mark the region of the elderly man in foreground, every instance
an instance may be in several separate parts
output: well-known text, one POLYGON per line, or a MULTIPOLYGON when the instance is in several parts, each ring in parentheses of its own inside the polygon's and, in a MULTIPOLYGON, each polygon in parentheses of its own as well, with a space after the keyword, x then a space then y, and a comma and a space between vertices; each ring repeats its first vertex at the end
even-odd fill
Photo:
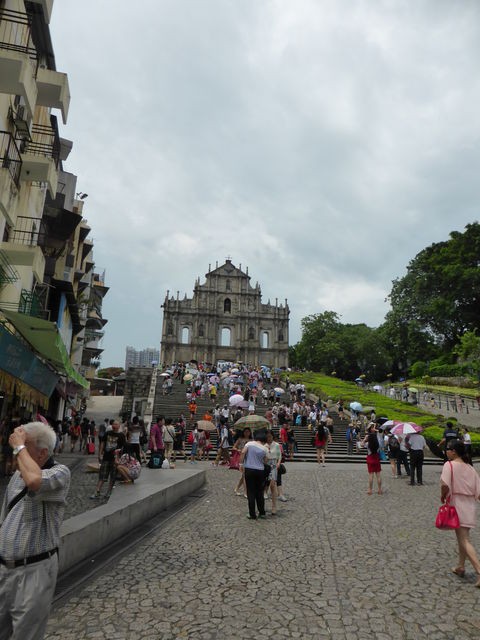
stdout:
POLYGON ((51 427, 41 422, 32 422, 16 428, 9 438, 18 469, 12 477, 7 488, 0 515, 0 640, 41 640, 44 635, 56 583, 58 568, 58 548, 65 503, 70 483, 70 471, 66 466, 56 463, 52 457, 56 441, 56 435, 51 427))

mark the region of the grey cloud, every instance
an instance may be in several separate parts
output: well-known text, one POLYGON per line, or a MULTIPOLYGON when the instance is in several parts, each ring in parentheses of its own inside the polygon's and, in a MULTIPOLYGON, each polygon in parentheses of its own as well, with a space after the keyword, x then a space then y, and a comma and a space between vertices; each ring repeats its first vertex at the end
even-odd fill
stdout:
POLYGON ((79 174, 79 187, 91 194, 84 211, 92 224, 97 264, 106 267, 110 292, 105 301, 105 313, 111 318, 106 331, 104 365, 122 363, 125 344, 158 344, 162 316, 159 307, 167 290, 191 293, 195 278, 230 253, 235 263, 249 266, 252 279, 260 281, 264 298, 290 299, 292 343, 299 339, 301 317, 328 309, 338 310, 344 321, 379 325, 388 309, 384 302, 393 278, 400 276, 418 251, 478 217, 479 124, 476 111, 480 96, 478 76, 480 8, 476 2, 452 3, 440 0, 418 3, 333 0, 286 2, 215 0, 143 0, 138 3, 64 0, 55 4, 52 28, 58 68, 69 72, 72 100, 69 123, 62 134, 75 140, 67 168, 79 174))

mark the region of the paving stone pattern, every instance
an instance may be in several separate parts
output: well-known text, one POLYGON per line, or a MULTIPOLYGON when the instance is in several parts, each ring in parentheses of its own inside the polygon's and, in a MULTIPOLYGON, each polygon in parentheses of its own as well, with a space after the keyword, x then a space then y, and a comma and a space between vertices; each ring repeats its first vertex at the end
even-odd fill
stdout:
MULTIPOLYGON (((67 465, 71 471, 71 483, 66 505, 65 509, 64 520, 89 510, 108 501, 102 498, 100 501, 89 500, 89 496, 93 494, 98 480, 98 473, 85 473, 85 469, 88 462, 97 462, 99 456, 89 456, 75 452, 73 454, 69 453, 64 453, 55 455, 55 459, 63 464, 67 465)), ((5 491, 10 478, 0 478, 0 501, 3 501, 5 491)))
MULTIPOLYGON (((308 463, 286 464, 285 489, 289 502, 280 504, 277 516, 255 521, 248 521, 246 500, 233 494, 238 472, 222 468, 209 470, 206 496, 167 522, 165 526, 108 569, 52 613, 47 634, 48 640, 134 640, 188 638, 200 639, 305 638, 397 640, 480 638, 480 590, 473 587, 475 577, 469 566, 467 578, 461 579, 449 572, 455 564, 455 533, 437 531, 433 525, 438 503, 440 467, 425 469, 425 487, 410 487, 405 478, 392 480, 388 469, 383 472, 385 495, 366 496, 366 468, 351 464, 331 464, 324 468, 308 463)), ((480 534, 474 533, 473 541, 480 550, 480 534)))

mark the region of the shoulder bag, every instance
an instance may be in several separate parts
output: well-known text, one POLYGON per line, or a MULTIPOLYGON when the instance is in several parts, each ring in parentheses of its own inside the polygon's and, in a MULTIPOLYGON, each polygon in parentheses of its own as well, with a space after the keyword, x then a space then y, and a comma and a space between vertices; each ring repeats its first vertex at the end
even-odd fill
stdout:
POLYGON ((446 499, 444 504, 440 506, 435 522, 435 526, 440 529, 445 530, 458 529, 460 526, 458 515, 455 506, 450 504, 450 495, 453 496, 453 467, 451 462, 449 462, 451 473, 451 489, 450 494, 446 499))

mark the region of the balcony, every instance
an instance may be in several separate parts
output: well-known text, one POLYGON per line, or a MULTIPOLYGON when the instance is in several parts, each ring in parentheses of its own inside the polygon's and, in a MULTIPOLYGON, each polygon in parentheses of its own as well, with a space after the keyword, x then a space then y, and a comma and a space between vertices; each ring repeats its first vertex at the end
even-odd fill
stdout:
POLYGON ((29 0, 34 4, 36 4, 41 5, 43 12, 44 19, 47 25, 48 24, 50 23, 53 5, 53 0, 29 0))
POLYGON ((4 287, 5 285, 14 283, 19 279, 19 275, 14 268, 10 263, 7 257, 4 252, 0 251, 0 289, 4 287))
POLYGON ((43 297, 43 291, 39 293, 23 289, 21 291, 19 302, 1 302, 1 308, 7 311, 12 311, 47 320, 49 319, 49 312, 46 308, 43 297))
POLYGON ((37 52, 32 40, 30 19, 27 13, 14 11, 4 8, 0 8, 0 93, 22 96, 27 107, 30 117, 33 116, 38 91, 35 77, 37 66, 37 52))
POLYGON ((56 108, 60 110, 62 114, 63 123, 66 124, 67 120, 70 101, 70 92, 67 74, 43 68, 39 68, 37 72, 37 87, 38 91, 37 100, 37 105, 52 108, 56 108))
POLYGON ((88 256, 93 249, 94 244, 92 239, 85 239, 82 246, 82 261, 88 256))
POLYGON ((8 241, 17 244, 35 246, 42 246, 45 242, 45 226, 42 220, 37 218, 24 216, 17 216, 16 221, 15 228, 8 233, 8 241))
POLYGON ((35 292, 26 290, 22 290, 18 308, 19 313, 21 313, 35 317, 44 319, 48 319, 49 313, 45 308, 44 302, 41 296, 35 292))
MULTIPOLYGON (((8 236, 8 240, 0 243, 0 250, 6 257, 11 265, 18 267, 27 267, 31 268, 36 280, 42 282, 44 277, 45 267, 45 258, 41 248, 38 244, 38 240, 41 235, 40 229, 35 231, 32 227, 30 231, 11 231, 8 236)), ((34 219, 38 223, 40 221, 34 219)))
POLYGON ((84 343, 84 348, 90 351, 94 351, 97 353, 103 352, 103 348, 98 345, 100 341, 104 335, 104 331, 93 331, 90 329, 85 330, 84 343))
POLYGON ((60 149, 60 143, 57 131, 51 126, 32 124, 31 140, 22 140, 20 143, 20 149, 22 162, 22 166, 20 174, 20 179, 26 181, 45 183, 47 184, 51 197, 55 199, 58 181, 58 169, 60 149))
POLYGON ((13 208, 14 200, 17 195, 17 189, 19 185, 20 175, 22 163, 19 150, 15 140, 10 132, 0 131, 0 210, 7 219, 11 221, 11 215, 13 208))

